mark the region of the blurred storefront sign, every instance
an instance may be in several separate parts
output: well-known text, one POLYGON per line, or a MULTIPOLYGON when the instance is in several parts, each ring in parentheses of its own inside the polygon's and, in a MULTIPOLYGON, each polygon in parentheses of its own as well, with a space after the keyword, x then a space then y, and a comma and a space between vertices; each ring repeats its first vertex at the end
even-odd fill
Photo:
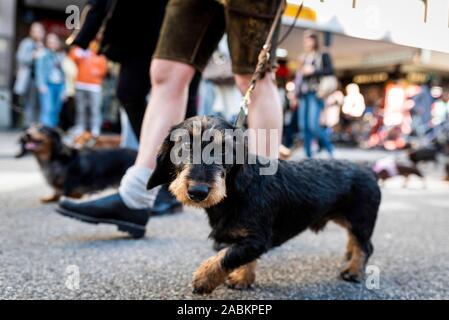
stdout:
POLYGON ((430 76, 428 73, 420 72, 411 72, 407 73, 406 80, 412 83, 424 83, 430 80, 430 76))
MULTIPOLYGON (((304 3, 307 10, 296 23, 296 27, 310 28, 342 34, 363 39, 380 40, 402 45, 444 52, 449 52, 449 42, 442 39, 449 39, 449 0, 354 0, 305 0, 304 3)), ((288 0, 289 7, 282 21, 287 25, 293 21, 295 9, 302 0, 288 0)))
POLYGON ((379 72, 377 73, 367 74, 363 74, 355 75, 353 78, 353 82, 360 85, 361 84, 382 83, 387 81, 389 77, 388 73, 386 72, 379 72))
POLYGON ((380 53, 365 55, 362 60, 361 63, 367 66, 370 67, 389 64, 391 65, 403 63, 411 62, 415 56, 415 52, 408 50, 402 50, 404 51, 390 52, 380 53))

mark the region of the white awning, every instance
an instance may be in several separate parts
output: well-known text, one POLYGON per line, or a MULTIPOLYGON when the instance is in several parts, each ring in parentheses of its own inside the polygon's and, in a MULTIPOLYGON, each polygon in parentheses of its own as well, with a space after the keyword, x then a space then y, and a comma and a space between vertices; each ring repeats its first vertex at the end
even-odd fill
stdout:
MULTIPOLYGON (((412 47, 445 52, 449 52, 449 0, 304 0, 306 11, 296 23, 296 27, 309 28, 336 33, 369 40, 379 40, 412 47)), ((289 7, 283 18, 284 25, 288 25, 293 22, 296 7, 302 0, 288 0, 289 7)))

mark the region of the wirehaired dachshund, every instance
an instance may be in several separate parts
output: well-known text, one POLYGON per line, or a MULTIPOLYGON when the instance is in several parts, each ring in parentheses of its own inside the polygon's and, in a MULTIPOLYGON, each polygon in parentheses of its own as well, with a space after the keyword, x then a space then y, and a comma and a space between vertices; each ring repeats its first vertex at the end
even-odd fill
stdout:
POLYGON ((103 190, 109 187, 118 186, 122 177, 128 168, 133 165, 138 152, 127 149, 105 149, 93 150, 88 148, 79 150, 70 147, 64 144, 58 130, 44 126, 32 126, 20 137, 21 151, 16 157, 21 157, 29 152, 34 155, 47 182, 55 190, 52 195, 41 198, 41 202, 46 203, 56 201, 62 196, 80 198, 85 194, 103 190))
POLYGON ((308 228, 316 232, 323 229, 328 221, 334 221, 347 230, 349 238, 346 250, 346 264, 340 274, 344 280, 358 282, 363 279, 365 266, 374 249, 371 240, 381 199, 381 194, 374 172, 368 168, 347 161, 325 160, 308 160, 293 162, 255 158, 247 152, 247 140, 245 135, 230 134, 239 131, 229 123, 217 117, 193 117, 174 127, 161 146, 157 159, 157 165, 147 184, 148 189, 167 183, 170 190, 181 203, 205 209, 212 230, 210 237, 226 246, 215 255, 203 262, 193 275, 193 292, 200 294, 210 293, 218 286, 225 283, 231 288, 242 289, 249 288, 255 281, 256 260, 267 251, 282 244, 308 228), (205 148, 218 150, 218 161, 204 161, 205 148), (261 174, 262 170, 274 162, 277 169, 273 174, 261 174), (203 152, 201 161, 194 161, 196 151, 203 152), (240 156, 237 151, 244 153, 244 161, 237 161, 240 156), (188 138, 173 135, 182 131, 188 138), (201 145, 195 147, 195 141, 199 141, 201 145), (179 156, 183 151, 187 156, 179 156))

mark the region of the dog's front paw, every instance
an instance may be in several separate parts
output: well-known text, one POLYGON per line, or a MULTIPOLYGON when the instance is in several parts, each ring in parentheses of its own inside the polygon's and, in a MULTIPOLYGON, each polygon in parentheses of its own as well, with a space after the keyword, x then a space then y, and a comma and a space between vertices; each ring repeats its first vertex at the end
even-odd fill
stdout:
POLYGON ((232 275, 232 273, 228 278, 226 282, 226 284, 229 288, 238 290, 242 290, 251 288, 251 287, 254 282, 254 279, 242 278, 236 275, 232 275))
POLYGON ((229 288, 240 290, 249 289, 255 281, 255 261, 254 261, 235 270, 229 275, 226 283, 229 288))
POLYGON ((192 283, 193 289, 193 294, 208 294, 212 292, 216 288, 225 281, 226 275, 218 273, 202 270, 201 266, 194 274, 192 283))
POLYGON ((208 294, 212 292, 217 286, 207 279, 201 278, 194 278, 192 284, 193 288, 192 292, 195 294, 208 294))
POLYGON ((193 288, 193 293, 198 294, 206 294, 210 293, 217 287, 225 281, 229 273, 222 268, 221 261, 224 254, 224 250, 218 254, 206 260, 195 272, 193 276, 193 280, 192 284, 193 288))
POLYGON ((362 282, 364 276, 363 273, 364 272, 352 270, 351 268, 347 268, 343 270, 342 270, 340 274, 340 277, 344 280, 349 282, 353 282, 358 283, 362 282))

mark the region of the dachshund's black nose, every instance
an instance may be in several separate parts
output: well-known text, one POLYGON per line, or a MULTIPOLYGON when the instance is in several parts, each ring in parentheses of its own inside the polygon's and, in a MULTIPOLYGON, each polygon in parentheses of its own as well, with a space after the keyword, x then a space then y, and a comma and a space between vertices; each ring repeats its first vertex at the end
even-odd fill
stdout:
POLYGON ((209 187, 205 184, 198 184, 190 186, 189 185, 188 191, 188 195, 191 200, 198 202, 202 201, 207 198, 207 197, 209 193, 209 187))

